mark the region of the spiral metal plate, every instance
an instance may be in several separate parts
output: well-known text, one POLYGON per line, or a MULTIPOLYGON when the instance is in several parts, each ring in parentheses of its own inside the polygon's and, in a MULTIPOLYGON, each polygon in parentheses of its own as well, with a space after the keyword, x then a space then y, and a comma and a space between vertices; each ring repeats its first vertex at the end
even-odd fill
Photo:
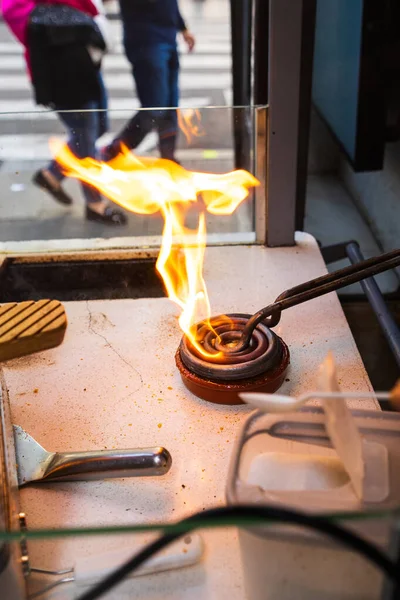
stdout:
POLYGON ((202 378, 218 381, 234 381, 258 376, 276 367, 281 360, 283 349, 281 339, 264 324, 260 323, 253 332, 249 345, 239 352, 234 352, 234 346, 240 339, 244 328, 250 317, 246 314, 232 314, 213 317, 209 323, 202 322, 198 324, 196 338, 208 356, 205 356, 192 344, 187 336, 183 337, 179 348, 181 359, 186 368, 202 378), (225 351, 229 347, 229 353, 225 351))

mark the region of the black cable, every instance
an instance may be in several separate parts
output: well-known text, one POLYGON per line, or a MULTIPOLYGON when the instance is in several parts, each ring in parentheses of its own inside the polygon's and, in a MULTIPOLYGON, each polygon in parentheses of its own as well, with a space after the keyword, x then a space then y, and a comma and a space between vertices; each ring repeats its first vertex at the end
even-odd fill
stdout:
POLYGON ((312 529, 331 538, 335 541, 362 555, 384 573, 390 580, 400 583, 400 574, 392 561, 374 545, 346 529, 334 523, 328 518, 311 515, 295 510, 272 506, 243 505, 215 508, 195 514, 179 523, 183 528, 178 531, 165 534, 147 546, 120 567, 78 598, 77 600, 96 600, 128 576, 156 553, 177 539, 204 525, 204 521, 213 521, 222 526, 231 525, 233 520, 241 519, 240 525, 254 525, 255 519, 298 525, 312 529))
MULTIPOLYGON (((398 523, 395 523, 392 529, 390 538, 389 549, 389 555, 392 559, 399 570, 400 570, 400 528, 398 523)), ((384 583, 384 587, 383 591, 382 600, 400 600, 400 583, 392 580, 386 579, 384 583)))

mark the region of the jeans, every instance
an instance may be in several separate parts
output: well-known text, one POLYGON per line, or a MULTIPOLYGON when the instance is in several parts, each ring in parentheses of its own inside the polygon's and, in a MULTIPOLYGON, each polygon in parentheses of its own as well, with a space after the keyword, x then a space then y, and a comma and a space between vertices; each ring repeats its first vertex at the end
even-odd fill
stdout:
MULTIPOLYGON (((101 75, 99 74, 101 89, 101 97, 98 102, 94 101, 88 103, 79 111, 63 111, 63 107, 56 107, 57 112, 60 119, 67 129, 69 133, 68 148, 79 158, 85 158, 87 157, 96 158, 96 140, 102 136, 108 129, 107 99, 107 95, 101 75), (97 112, 100 110, 104 112, 97 112)), ((102 197, 98 190, 87 184, 81 184, 82 192, 87 203, 102 202, 102 197)), ((48 170, 60 183, 65 177, 57 161, 52 160, 47 168, 48 170)))
POLYGON ((175 108, 179 102, 178 80, 179 76, 179 57, 176 44, 154 44, 147 46, 137 46, 126 40, 125 45, 126 55, 132 66, 132 71, 136 86, 138 96, 142 107, 152 109, 139 111, 127 124, 114 142, 124 144, 130 149, 136 148, 142 141, 155 127, 158 131, 159 141, 159 150, 162 158, 174 159, 178 127, 177 112, 175 108), (166 110, 167 106, 175 109, 166 110))

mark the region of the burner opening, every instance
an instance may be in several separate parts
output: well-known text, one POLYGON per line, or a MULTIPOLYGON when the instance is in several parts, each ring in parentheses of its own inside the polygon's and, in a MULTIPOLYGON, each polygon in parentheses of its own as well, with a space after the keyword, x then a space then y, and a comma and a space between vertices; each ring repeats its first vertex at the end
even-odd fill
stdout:
POLYGON ((199 323, 196 332, 197 348, 186 335, 182 339, 176 355, 176 362, 186 387, 200 397, 215 402, 232 404, 240 402, 239 393, 245 391, 276 391, 283 381, 289 362, 289 352, 285 343, 262 322, 254 329, 249 345, 237 351, 235 349, 241 339, 243 330, 250 316, 246 314, 231 314, 212 318, 209 323, 199 323))

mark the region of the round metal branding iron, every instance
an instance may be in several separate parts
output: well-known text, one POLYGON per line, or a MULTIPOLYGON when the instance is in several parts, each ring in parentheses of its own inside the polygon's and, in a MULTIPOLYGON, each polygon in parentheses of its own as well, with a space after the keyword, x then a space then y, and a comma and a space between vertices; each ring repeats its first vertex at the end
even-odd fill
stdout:
POLYGON ((253 315, 239 314, 221 315, 199 323, 193 327, 193 336, 195 343, 184 334, 175 356, 177 366, 186 387, 198 397, 215 403, 228 404, 242 404, 239 394, 246 392, 275 392, 283 383, 290 360, 289 349, 283 340, 271 330, 280 322, 281 311, 360 281, 400 265, 400 250, 395 250, 304 283, 282 293, 274 303, 262 309, 253 315))
POLYGON ((289 362, 289 352, 287 344, 262 322, 253 330, 249 344, 237 352, 234 351, 251 316, 244 314, 231 314, 215 317, 208 323, 199 323, 197 330, 196 339, 206 351, 207 355, 202 355, 186 336, 184 336, 176 354, 176 362, 186 387, 196 395, 211 402, 227 404, 241 404, 239 394, 248 391, 262 391, 271 393, 277 390, 283 382, 289 362), (226 352, 226 348, 231 348, 233 352, 226 352))

